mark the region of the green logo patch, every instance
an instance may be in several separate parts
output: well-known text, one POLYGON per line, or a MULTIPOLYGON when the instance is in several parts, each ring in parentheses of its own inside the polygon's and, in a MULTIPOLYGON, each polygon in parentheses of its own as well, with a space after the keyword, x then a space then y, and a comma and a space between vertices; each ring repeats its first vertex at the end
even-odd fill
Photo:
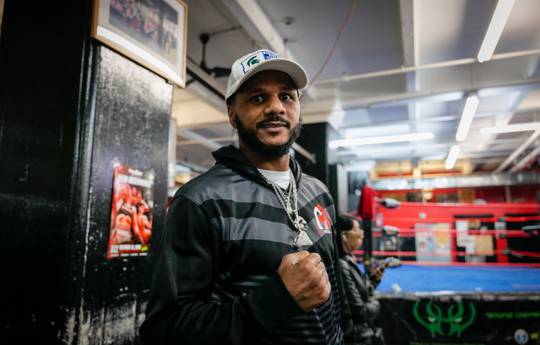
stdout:
POLYGON ((436 335, 445 336, 445 335, 450 336, 456 335, 458 338, 468 328, 469 328, 476 318, 476 309, 473 303, 469 301, 464 307, 464 303, 460 301, 451 305, 447 308, 445 313, 441 307, 432 301, 430 301, 421 309, 421 301, 417 301, 413 307, 413 314, 417 322, 428 330, 434 338, 436 335))
POLYGON ((248 67, 250 67, 252 66, 260 63, 260 60, 259 60, 257 55, 256 55, 249 58, 246 63, 248 67))

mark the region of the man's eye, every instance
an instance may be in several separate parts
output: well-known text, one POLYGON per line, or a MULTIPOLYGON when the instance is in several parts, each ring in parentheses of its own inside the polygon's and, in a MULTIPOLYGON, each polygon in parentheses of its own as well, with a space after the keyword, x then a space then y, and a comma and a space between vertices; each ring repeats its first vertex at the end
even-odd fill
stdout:
POLYGON ((281 98, 283 101, 287 101, 292 100, 292 96, 289 94, 283 94, 282 93, 281 98))
POLYGON ((251 102, 257 104, 262 103, 264 99, 263 96, 259 95, 257 95, 250 98, 251 102))

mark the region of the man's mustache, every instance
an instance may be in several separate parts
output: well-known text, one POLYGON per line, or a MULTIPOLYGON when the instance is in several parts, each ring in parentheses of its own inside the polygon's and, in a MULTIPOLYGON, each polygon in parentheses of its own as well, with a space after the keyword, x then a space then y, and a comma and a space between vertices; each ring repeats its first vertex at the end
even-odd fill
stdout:
POLYGON ((256 124, 256 128, 259 129, 263 127, 267 124, 271 122, 282 122, 286 128, 290 129, 291 125, 289 121, 288 121, 284 118, 278 115, 273 115, 261 121, 256 124))

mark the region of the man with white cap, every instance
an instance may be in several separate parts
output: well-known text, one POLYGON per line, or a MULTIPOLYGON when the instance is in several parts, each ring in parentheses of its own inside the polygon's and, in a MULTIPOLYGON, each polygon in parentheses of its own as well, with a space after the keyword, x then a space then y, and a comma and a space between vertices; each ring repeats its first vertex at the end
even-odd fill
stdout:
POLYGON ((269 50, 259 50, 241 57, 234 62, 227 86, 226 99, 229 121, 238 132, 239 148, 228 146, 214 152, 216 165, 184 186, 176 193, 168 213, 164 232, 155 261, 153 284, 147 308, 147 318, 141 328, 141 339, 146 344, 342 344, 340 290, 335 272, 338 259, 332 234, 333 221, 335 216, 333 202, 327 188, 318 180, 301 172, 300 166, 288 153, 301 127, 299 96, 309 79, 300 65, 269 50))

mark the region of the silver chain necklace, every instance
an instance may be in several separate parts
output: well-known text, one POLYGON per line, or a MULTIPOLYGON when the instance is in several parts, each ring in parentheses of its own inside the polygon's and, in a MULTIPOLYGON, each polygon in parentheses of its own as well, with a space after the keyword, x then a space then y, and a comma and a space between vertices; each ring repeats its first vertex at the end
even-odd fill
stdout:
POLYGON ((290 170, 289 171, 290 180, 287 194, 278 186, 264 175, 263 176, 267 183, 271 185, 280 203, 294 227, 298 232, 293 241, 292 245, 298 249, 305 247, 311 246, 313 243, 307 234, 306 230, 307 228, 307 223, 305 219, 298 214, 298 203, 296 182, 290 170))

